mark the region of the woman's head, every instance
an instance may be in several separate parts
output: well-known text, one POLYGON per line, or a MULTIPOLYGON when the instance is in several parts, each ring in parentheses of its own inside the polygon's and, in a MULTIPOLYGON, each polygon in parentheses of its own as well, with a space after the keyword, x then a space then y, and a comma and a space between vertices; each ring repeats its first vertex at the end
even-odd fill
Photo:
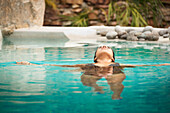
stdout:
POLYGON ((94 62, 103 61, 114 62, 115 60, 115 58, 113 50, 109 47, 106 46, 102 46, 100 47, 96 50, 94 58, 94 62))

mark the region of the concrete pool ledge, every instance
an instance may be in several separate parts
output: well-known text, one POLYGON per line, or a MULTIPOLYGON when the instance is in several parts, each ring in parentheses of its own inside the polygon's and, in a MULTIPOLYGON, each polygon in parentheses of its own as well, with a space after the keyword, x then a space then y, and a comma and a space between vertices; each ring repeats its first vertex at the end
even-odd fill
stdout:
MULTIPOLYGON (((96 35, 96 30, 101 29, 105 29, 114 30, 115 28, 116 27, 100 26, 92 26, 90 27, 37 27, 18 29, 14 30, 13 34, 9 35, 11 36, 5 37, 5 38, 12 42, 15 45, 23 45, 27 46, 32 44, 36 45, 37 42, 35 41, 37 40, 39 45, 49 47, 47 46, 53 47, 64 46, 69 47, 74 46, 78 43, 93 43, 97 41, 127 41, 125 40, 121 40, 117 39, 111 40, 106 39, 106 37, 101 37, 100 35, 96 35)), ((151 43, 165 43, 170 44, 169 38, 166 38, 160 37, 158 41, 138 41, 136 42, 151 43)), ((121 27, 124 29, 132 29, 139 30, 139 31, 143 29, 143 27, 121 27)), ((154 30, 164 30, 161 28, 154 28, 154 30)))
MULTIPOLYGON (((26 28, 20 29, 16 29, 12 35, 9 37, 14 37, 19 36, 19 35, 24 37, 26 35, 30 33, 52 33, 50 34, 57 33, 64 33, 64 35, 66 35, 69 40, 74 40, 89 39, 95 39, 99 36, 96 36, 96 30, 91 28, 92 27, 34 27, 32 28, 26 28)), ((39 37, 38 35, 35 36, 39 37)))

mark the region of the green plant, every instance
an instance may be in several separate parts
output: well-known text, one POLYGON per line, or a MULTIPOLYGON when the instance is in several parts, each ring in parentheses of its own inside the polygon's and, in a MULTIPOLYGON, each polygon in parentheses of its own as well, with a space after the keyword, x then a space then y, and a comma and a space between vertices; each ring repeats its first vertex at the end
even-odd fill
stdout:
POLYGON ((108 11, 107 13, 106 10, 102 9, 103 8, 100 9, 104 14, 106 22, 106 25, 109 25, 110 22, 112 17, 113 17, 114 12, 113 8, 112 4, 113 6, 112 2, 112 0, 109 4, 108 11))
POLYGON ((156 27, 157 25, 158 27, 158 21, 162 20, 163 17, 160 8, 162 5, 161 1, 159 0, 134 0, 114 1, 112 0, 109 5, 108 9, 108 13, 105 13, 105 18, 107 22, 107 24, 109 24, 111 20, 112 17, 113 19, 113 14, 116 14, 116 22, 120 25, 126 26, 128 25, 138 27, 146 26, 147 24, 147 20, 151 17, 149 16, 153 17, 153 19, 156 27))
POLYGON ((66 16, 62 15, 60 16, 64 19, 62 20, 67 20, 71 21, 71 26, 81 27, 85 27, 88 26, 88 15, 91 11, 87 9, 84 9, 84 10, 75 16, 66 16))
POLYGON ((46 5, 50 7, 52 7, 53 11, 54 10, 59 14, 60 14, 56 4, 56 0, 45 0, 46 5))
POLYGON ((162 21, 164 17, 162 11, 161 12, 161 7, 164 7, 161 1, 162 0, 133 0, 133 1, 138 7, 138 8, 142 14, 145 18, 147 20, 149 20, 152 16, 153 21, 155 26, 161 26, 162 21))
POLYGON ((127 26, 128 25, 138 27, 147 25, 147 23, 139 11, 137 5, 135 3, 131 3, 127 0, 126 1, 125 3, 125 1, 115 2, 113 6, 114 12, 116 15, 116 20, 118 24, 127 26))

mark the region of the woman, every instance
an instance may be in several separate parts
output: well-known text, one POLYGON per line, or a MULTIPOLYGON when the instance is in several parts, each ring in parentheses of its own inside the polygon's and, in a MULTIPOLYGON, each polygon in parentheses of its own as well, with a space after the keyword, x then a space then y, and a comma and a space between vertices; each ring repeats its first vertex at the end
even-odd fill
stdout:
MULTIPOLYGON (((157 66, 170 65, 170 64, 165 64, 147 65, 125 65, 117 63, 115 63, 115 57, 114 53, 112 49, 106 46, 102 46, 98 48, 95 53, 94 60, 95 63, 87 64, 66 65, 45 64, 42 65, 46 65, 52 66, 71 67, 80 67, 80 68, 83 72, 83 74, 81 76, 81 81, 84 86, 86 86, 93 87, 96 92, 100 93, 104 93, 103 88, 104 87, 98 86, 97 81, 104 77, 107 81, 107 82, 110 87, 110 91, 111 89, 114 93, 112 95, 112 99, 122 99, 121 94, 124 88, 124 86, 122 83, 123 81, 126 77, 122 70, 122 69, 126 67, 145 66, 157 66)), ((34 64, 24 61, 22 62, 16 62, 17 64, 26 65, 36 65, 38 64, 34 64)))
MULTIPOLYGON (((48 64, 42 64, 45 65, 54 66, 69 67, 81 67, 81 68, 91 65, 102 67, 109 66, 119 66, 123 68, 128 67, 143 66, 159 66, 170 65, 170 64, 167 63, 163 64, 147 65, 132 65, 115 63, 115 56, 113 51, 110 47, 104 46, 102 46, 98 48, 95 53, 94 60, 95 63, 89 64, 84 64, 68 65, 64 65, 48 64)), ((36 65, 38 64, 33 64, 26 61, 21 61, 23 62, 16 62, 17 64, 26 65, 36 65)))

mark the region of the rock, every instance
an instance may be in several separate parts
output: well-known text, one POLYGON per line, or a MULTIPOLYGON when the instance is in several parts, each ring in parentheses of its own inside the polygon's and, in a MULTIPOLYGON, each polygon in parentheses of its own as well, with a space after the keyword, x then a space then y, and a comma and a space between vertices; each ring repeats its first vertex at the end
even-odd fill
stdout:
POLYGON ((123 34, 125 35, 121 35, 120 38, 121 39, 127 39, 128 34, 123 34))
POLYGON ((155 30, 151 31, 153 32, 149 31, 146 31, 137 37, 140 39, 144 39, 150 41, 157 41, 159 39, 159 35, 157 31, 155 30))
POLYGON ((52 20, 51 25, 61 26, 62 24, 62 22, 58 21, 53 21, 52 20))
POLYGON ((89 22, 90 25, 97 25, 98 23, 98 21, 93 20, 95 21, 91 20, 89 22))
POLYGON ((138 36, 142 34, 142 32, 138 31, 131 31, 128 33, 134 33, 135 36, 138 36))
POLYGON ((132 41, 138 41, 138 39, 134 34, 134 32, 130 32, 127 36, 127 40, 132 41))
POLYGON ((145 39, 144 38, 140 38, 140 39, 137 40, 139 41, 145 41, 145 39))
POLYGON ((91 11, 95 10, 94 9, 94 7, 92 6, 88 6, 88 9, 91 11))
POLYGON ((146 31, 144 32, 145 38, 145 40, 150 40, 151 41, 153 36, 151 32, 150 31, 146 31))
POLYGON ((97 29, 96 31, 96 35, 100 35, 101 30, 97 29))
POLYGON ((108 24, 112 26, 118 25, 117 24, 117 22, 115 21, 113 21, 108 24))
POLYGON ((135 31, 135 29, 126 29, 125 31, 128 33, 131 31, 135 31))
POLYGON ((70 21, 65 21, 67 22, 63 22, 64 27, 65 26, 68 26, 72 24, 72 22, 70 21))
POLYGON ((106 38, 109 39, 115 39, 118 34, 118 33, 114 31, 110 31, 106 34, 106 38))
POLYGON ((97 3, 97 0, 89 0, 90 3, 95 4, 97 3))
POLYGON ((14 32, 14 28, 6 27, 7 28, 3 28, 2 31, 2 35, 5 36, 10 35, 14 32))
POLYGON ((164 33, 163 38, 169 38, 170 35, 169 34, 165 34, 164 33))
POLYGON ((115 28, 115 30, 117 33, 121 32, 121 28, 118 24, 115 28))
POLYGON ((160 36, 153 36, 151 40, 148 41, 158 41, 159 37, 160 36))
POLYGON ((168 27, 168 32, 170 35, 170 27, 168 27))
POLYGON ((135 34, 135 36, 138 36, 142 34, 142 32, 138 31, 136 31, 135 34))
POLYGON ((36 26, 42 26, 44 21, 45 4, 44 0, 11 0, 0 0, 0 6, 1 8, 0 13, 1 17, 0 22, 2 26, 3 27, 7 27, 13 25, 16 27, 14 28, 22 28, 36 26), (2 17, 3 14, 3 19, 2 17))
POLYGON ((81 6, 82 9, 88 9, 89 7, 84 1, 81 6))
POLYGON ((118 37, 120 38, 122 34, 123 35, 127 33, 127 32, 118 25, 118 26, 115 27, 115 31, 118 33, 118 37))
POLYGON ((104 4, 102 3, 106 0, 98 0, 99 5, 100 4, 104 4))
POLYGON ((105 16, 101 14, 99 16, 98 14, 98 19, 103 22, 105 21, 105 16))
POLYGON ((100 31, 100 35, 102 36, 106 36, 106 35, 109 31, 105 29, 101 30, 100 31))
POLYGON ((168 30, 160 30, 159 33, 160 36, 164 36, 163 35, 168 33, 168 30))
POLYGON ((118 34, 119 37, 125 34, 126 34, 128 33, 124 30, 121 30, 118 34))
POLYGON ((94 13, 90 13, 88 16, 89 19, 92 20, 97 20, 98 18, 96 14, 94 13))
POLYGON ((72 9, 72 11, 76 13, 79 13, 83 10, 80 8, 75 8, 77 9, 72 9))
POLYGON ((143 32, 149 31, 152 32, 153 28, 152 26, 146 26, 143 30, 143 32))
POLYGON ((63 13, 61 14, 67 16, 68 16, 72 14, 72 13, 69 9, 65 9, 63 13))
POLYGON ((110 0, 86 0, 88 1, 92 4, 95 5, 100 4, 102 4, 105 5, 103 4, 108 5, 110 2, 110 0))
POLYGON ((94 10, 93 13, 95 13, 97 16, 99 14, 99 10, 94 10))
POLYGON ((153 30, 152 32, 153 36, 159 36, 159 32, 157 30, 153 30))
POLYGON ((65 0, 65 3, 70 4, 82 4, 83 2, 83 0, 65 0))
POLYGON ((137 36, 138 39, 146 39, 146 36, 143 32, 141 35, 137 36))
POLYGON ((107 9, 108 7, 108 5, 97 5, 96 7, 100 9, 102 8, 103 9, 107 9))
POLYGON ((153 41, 157 41, 159 38, 159 32, 157 30, 153 30, 152 33, 152 38, 149 40, 153 41))

